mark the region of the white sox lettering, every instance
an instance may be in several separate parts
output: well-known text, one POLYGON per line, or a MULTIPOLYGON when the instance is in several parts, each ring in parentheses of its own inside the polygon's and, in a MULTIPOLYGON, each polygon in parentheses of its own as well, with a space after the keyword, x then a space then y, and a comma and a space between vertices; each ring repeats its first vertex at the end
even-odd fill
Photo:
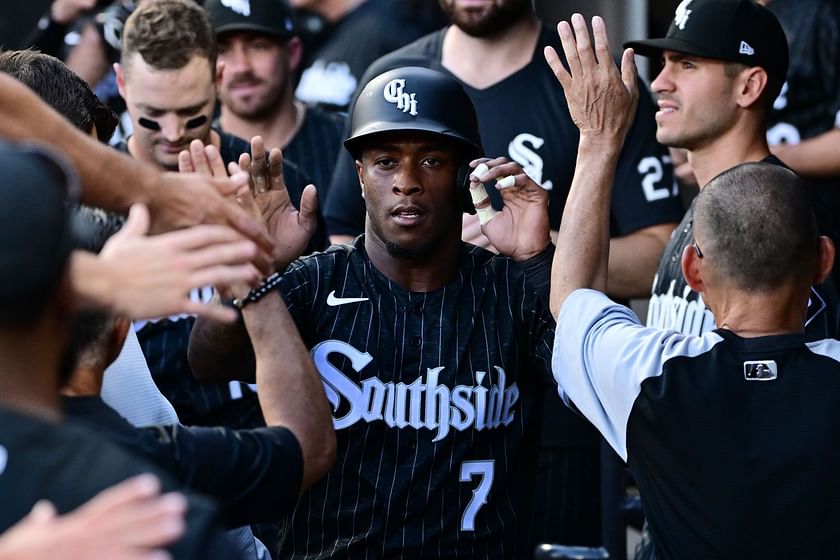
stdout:
POLYGON ((409 384, 401 382, 384 382, 374 376, 363 380, 360 385, 349 378, 328 360, 330 354, 336 353, 348 358, 354 371, 359 372, 374 359, 343 341, 329 340, 318 344, 311 351, 314 362, 322 378, 327 397, 336 413, 344 398, 349 408, 342 416, 334 419, 334 427, 338 430, 350 427, 360 421, 371 422, 382 421, 390 427, 424 429, 436 432, 433 441, 437 442, 446 437, 451 429, 464 431, 472 427, 477 430, 491 429, 509 425, 515 419, 515 407, 519 399, 519 390, 516 382, 507 387, 506 373, 502 367, 494 366, 498 379, 498 384, 485 386, 486 372, 476 371, 477 386, 459 385, 451 388, 438 382, 444 366, 427 369, 425 376, 421 375, 409 384))
POLYGON ((417 116, 417 101, 415 98, 416 94, 405 92, 405 79, 394 79, 387 83, 383 91, 384 99, 390 103, 396 104, 397 108, 413 116, 417 116))
POLYGON ((544 159, 534 150, 539 150, 545 143, 544 139, 529 133, 521 133, 514 138, 509 144, 508 151, 511 158, 522 166, 526 174, 537 183, 541 185, 546 191, 550 191, 553 187, 553 180, 546 180, 543 184, 544 159))
POLYGON ((250 16, 251 13, 249 0, 221 0, 221 4, 226 7, 237 13, 246 17, 250 16))

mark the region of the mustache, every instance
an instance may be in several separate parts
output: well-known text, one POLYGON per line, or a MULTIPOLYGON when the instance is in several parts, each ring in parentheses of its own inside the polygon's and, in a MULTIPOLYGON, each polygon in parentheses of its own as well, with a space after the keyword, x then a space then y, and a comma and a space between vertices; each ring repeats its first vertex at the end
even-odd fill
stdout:
POLYGON ((234 87, 242 85, 249 85, 262 84, 264 81, 258 78, 250 72, 243 72, 241 73, 235 74, 229 83, 229 87, 234 87))

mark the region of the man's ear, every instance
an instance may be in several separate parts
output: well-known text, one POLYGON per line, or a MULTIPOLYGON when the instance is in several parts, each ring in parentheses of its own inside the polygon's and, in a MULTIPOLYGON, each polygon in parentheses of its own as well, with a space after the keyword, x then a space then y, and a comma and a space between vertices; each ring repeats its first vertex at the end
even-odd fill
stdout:
POLYGON ((126 99, 125 84, 125 80, 124 69, 120 63, 113 63, 113 69, 115 74, 116 82, 120 96, 124 99, 126 99))
POLYGON ((760 67, 752 67, 743 71, 739 77, 738 93, 736 102, 743 108, 747 108, 753 106, 761 97, 767 86, 768 80, 768 76, 765 70, 760 67))
POLYGON ((296 73, 301 63, 303 54, 303 45, 301 39, 298 37, 293 37, 287 42, 286 46, 289 68, 292 73, 296 73))
POLYGON ((823 283, 828 277, 832 271, 836 254, 836 249, 832 240, 826 236, 819 236, 817 267, 814 273, 813 284, 816 285, 823 283))
POLYGON ((113 319, 111 334, 108 343, 106 361, 106 367, 111 365, 117 358, 120 354, 124 346, 128 333, 129 328, 131 328, 131 321, 124 317, 120 316, 113 319))
POLYGON ((363 170, 363 166, 361 160, 357 159, 355 161, 355 165, 360 186, 362 199, 366 198, 364 192, 365 191, 363 170))
POLYGON ((684 248, 681 260, 681 264, 682 272, 688 286, 695 292, 700 293, 704 292, 704 284, 701 273, 699 269, 699 261, 702 259, 697 255, 693 245, 689 245, 684 248))

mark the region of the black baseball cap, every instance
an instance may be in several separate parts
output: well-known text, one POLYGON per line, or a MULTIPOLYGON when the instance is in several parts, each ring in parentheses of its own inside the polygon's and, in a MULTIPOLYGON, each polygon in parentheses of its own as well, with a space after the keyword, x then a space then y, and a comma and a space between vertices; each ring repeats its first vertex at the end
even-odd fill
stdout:
POLYGON ((66 161, 55 153, 34 145, 18 145, 0 142, 0 166, 3 170, 0 184, 0 255, 0 305, 15 304, 24 299, 48 295, 57 285, 63 274, 74 245, 74 239, 70 206, 78 197, 78 183, 75 173, 66 161))
POLYGON ((639 55, 656 57, 666 50, 712 59, 741 63, 748 66, 763 67, 769 76, 781 82, 786 78, 789 61, 788 43, 780 23, 772 12, 752 0, 683 0, 676 9, 676 13, 665 38, 625 42, 624 48, 633 48, 639 55))
POLYGON ((209 14, 215 31, 217 35, 228 32, 241 31, 253 31, 266 34, 281 39, 290 38, 297 35, 293 12, 290 6, 286 0, 204 0, 204 7, 209 14))

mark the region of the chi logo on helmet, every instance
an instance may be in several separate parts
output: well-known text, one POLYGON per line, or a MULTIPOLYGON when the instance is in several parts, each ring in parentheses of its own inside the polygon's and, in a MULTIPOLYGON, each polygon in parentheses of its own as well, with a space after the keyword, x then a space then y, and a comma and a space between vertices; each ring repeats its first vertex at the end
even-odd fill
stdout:
POLYGON ((683 0, 676 9, 675 17, 674 21, 677 26, 680 30, 684 30, 686 24, 692 12, 688 7, 692 0, 683 0))
POLYGON ((409 93, 405 91, 405 79, 394 79, 387 83, 383 91, 384 98, 387 102, 396 104, 397 108, 413 116, 417 116, 417 102, 415 93, 409 93))
POLYGON ((250 4, 250 0, 221 0, 222 5, 239 14, 246 17, 249 17, 251 13, 250 4))

